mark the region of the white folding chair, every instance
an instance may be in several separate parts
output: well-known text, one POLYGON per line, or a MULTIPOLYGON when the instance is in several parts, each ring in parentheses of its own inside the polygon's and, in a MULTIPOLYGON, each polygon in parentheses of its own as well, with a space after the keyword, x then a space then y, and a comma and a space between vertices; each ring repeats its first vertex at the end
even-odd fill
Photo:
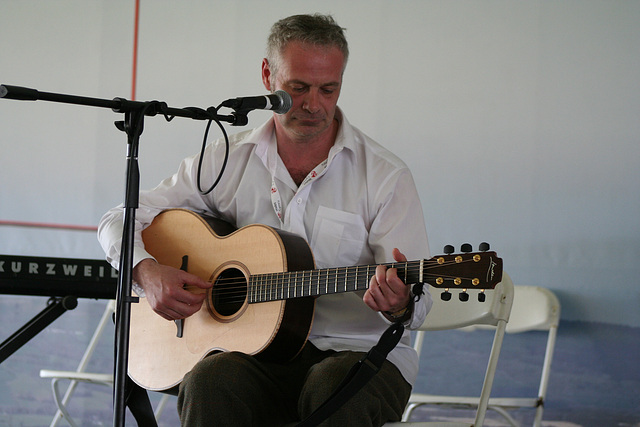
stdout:
POLYGON ((512 281, 507 274, 503 273, 502 281, 492 290, 485 291, 486 300, 482 302, 472 296, 466 301, 461 301, 452 290, 453 296, 449 301, 444 301, 439 298, 440 290, 434 288, 430 289, 434 303, 432 308, 415 337, 414 346, 419 355, 424 339, 424 331, 433 331, 455 329, 476 325, 490 325, 495 327, 492 345, 488 360, 483 383, 479 397, 475 398, 476 413, 474 423, 430 422, 408 422, 412 410, 417 406, 428 403, 434 403, 429 395, 413 393, 401 422, 384 424, 388 427, 423 426, 435 427, 439 426, 456 427, 482 426, 484 422, 500 352, 510 314, 513 301, 514 289, 512 281))
POLYGON ((511 398, 505 397, 490 399, 489 406, 494 410, 500 413, 510 422, 512 426, 517 427, 517 423, 506 413, 506 408, 535 408, 534 427, 540 427, 546 398, 549 379, 551 371, 551 365, 556 341, 561 309, 560 303, 557 297, 551 290, 535 286, 515 285, 514 302, 509 322, 506 329, 506 333, 521 333, 529 331, 547 331, 547 340, 542 365, 537 397, 523 398, 511 398))
MULTIPOLYGON (((113 374, 86 372, 86 368, 107 325, 112 323, 111 319, 112 315, 115 311, 115 300, 110 300, 107 304, 96 329, 81 359, 76 371, 72 371, 50 370, 44 369, 40 371, 40 378, 50 378, 53 392, 54 400, 58 409, 51 422, 49 427, 54 427, 58 425, 59 421, 63 419, 73 427, 78 426, 68 411, 67 406, 78 384, 82 382, 113 387, 113 374), (66 391, 62 394, 60 388, 60 381, 69 381, 66 391)), ((156 419, 158 419, 167 402, 169 395, 164 394, 154 412, 156 419)))
MULTIPOLYGON (((507 410, 518 408, 530 408, 535 409, 534 427, 539 427, 541 424, 550 373, 552 358, 555 345, 560 314, 560 303, 553 292, 545 288, 533 286, 515 285, 514 290, 514 299, 510 316, 506 329, 506 334, 520 333, 528 331, 547 331, 547 339, 537 396, 524 398, 496 397, 490 398, 487 404, 487 408, 501 415, 511 426, 518 427, 517 423, 507 410)), ((404 415, 402 419, 407 420, 415 407, 426 404, 449 405, 473 408, 479 405, 479 397, 447 396, 428 395, 416 393, 412 395, 404 415)), ((492 326, 477 324, 462 329, 469 331, 476 329, 486 329, 492 326)), ((422 335, 420 341, 416 340, 415 346, 422 346, 422 335)))

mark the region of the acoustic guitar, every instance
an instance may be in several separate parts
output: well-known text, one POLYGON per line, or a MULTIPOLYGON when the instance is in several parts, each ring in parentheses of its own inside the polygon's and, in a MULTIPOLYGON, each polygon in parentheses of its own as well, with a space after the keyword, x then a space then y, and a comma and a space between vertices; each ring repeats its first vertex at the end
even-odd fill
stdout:
MULTIPOLYGON (((171 322, 159 317, 143 298, 131 307, 130 345, 128 366, 130 378, 146 389, 160 391, 175 387, 199 360, 216 351, 239 351, 269 360, 290 360, 303 348, 312 325, 315 297, 328 294, 366 290, 377 265, 370 265, 315 269, 312 252, 305 240, 297 235, 263 225, 250 225, 237 230, 223 221, 206 218, 188 210, 172 209, 160 213, 142 233, 145 247, 160 263, 183 269, 214 284, 208 291, 193 288, 192 292, 207 292, 207 298, 200 311, 185 319, 171 322)), ((428 284, 443 289, 492 289, 502 278, 502 261, 493 251, 444 255, 422 260, 387 264, 398 269, 399 276, 408 284, 428 284)))

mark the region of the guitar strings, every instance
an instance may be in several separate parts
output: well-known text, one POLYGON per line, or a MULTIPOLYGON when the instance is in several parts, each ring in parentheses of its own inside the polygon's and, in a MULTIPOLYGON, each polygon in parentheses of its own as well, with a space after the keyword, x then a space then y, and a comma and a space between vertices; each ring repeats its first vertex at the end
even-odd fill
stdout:
MULTIPOLYGON (((251 275, 248 284, 245 277, 219 277, 213 289, 215 296, 215 301, 220 304, 242 304, 250 293, 249 302, 263 302, 361 290, 367 290, 371 276, 370 270, 376 266, 357 266, 341 267, 317 270, 266 273, 251 275), (360 287, 358 283, 366 280, 365 287, 360 287)), ((441 277, 445 281, 457 279, 470 280, 474 278, 434 273, 430 271, 447 266, 475 261, 471 258, 460 262, 450 261, 440 264, 434 260, 426 260, 421 267, 420 261, 413 261, 383 264, 391 268, 400 268, 405 276, 418 275, 422 267, 423 276, 431 278, 441 277)), ((438 288, 454 288, 465 289, 475 287, 452 284, 448 286, 438 284, 438 288)), ((193 292, 195 287, 189 286, 185 288, 193 292)))
MULTIPOLYGON (((310 289, 314 287, 325 290, 325 293, 336 293, 366 289, 358 286, 358 280, 366 279, 367 288, 371 275, 363 276, 364 272, 359 272, 350 279, 346 276, 350 275, 349 269, 356 269, 356 267, 341 267, 334 269, 312 270, 293 272, 280 272, 259 274, 250 276, 253 281, 248 284, 245 278, 222 278, 217 284, 217 299, 232 303, 238 303, 245 300, 249 286, 254 290, 253 294, 261 298, 254 302, 262 302, 272 300, 288 299, 297 297, 318 295, 323 293, 306 292, 297 290, 310 289), (289 283, 282 284, 282 277, 296 276, 293 280, 293 286, 289 283), (316 271, 328 272, 322 277, 316 271), (317 282, 321 277, 325 283, 317 282), (283 296, 286 289, 288 296, 283 296), (317 274, 314 279, 311 274, 317 274), (330 287, 333 292, 329 292, 330 287), (235 279, 241 280, 231 281, 235 279)), ((430 273, 424 270, 422 274, 431 277, 442 277, 444 281, 459 278, 466 281, 472 279, 459 276, 455 276, 430 273)), ((409 264, 418 262, 407 262, 406 275, 420 271, 420 266, 413 267, 409 264)), ((427 265, 425 270, 448 265, 444 263, 431 266, 427 265)), ((450 287, 465 288, 461 284, 451 286, 438 286, 441 287, 450 287)), ((394 263, 390 266, 400 265, 404 263, 394 263)), ((358 267, 364 270, 364 267, 358 267)))

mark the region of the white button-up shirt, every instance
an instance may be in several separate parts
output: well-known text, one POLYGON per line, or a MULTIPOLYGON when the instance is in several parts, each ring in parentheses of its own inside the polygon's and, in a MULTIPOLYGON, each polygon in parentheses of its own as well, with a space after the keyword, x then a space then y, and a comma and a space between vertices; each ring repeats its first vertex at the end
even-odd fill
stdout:
MULTIPOLYGON (((314 169, 300 186, 296 185, 277 153, 273 118, 258 128, 231 136, 229 158, 224 174, 215 189, 207 195, 201 195, 197 188, 197 174, 199 154, 183 160, 176 174, 160 183, 155 189, 140 193, 140 206, 136 214, 136 240, 134 252, 134 266, 143 259, 152 257, 144 249, 140 233, 160 211, 171 208, 184 208, 221 218, 239 227, 259 223, 292 232, 305 238, 313 252, 317 268, 393 262, 392 251, 396 246, 411 260, 428 258, 429 251, 422 209, 411 173, 402 161, 383 147, 349 124, 341 111, 336 110, 340 128, 327 160, 314 169)), ((377 341, 389 322, 362 302, 362 291, 321 296, 317 298, 313 326, 308 339, 320 349, 368 351, 377 341)), ((119 206, 106 213, 99 225, 99 239, 109 261, 117 267, 121 243, 123 209, 119 206)), ((401 341, 387 358, 398 367, 408 383, 414 384, 418 369, 418 358, 410 343, 410 333, 406 332, 401 341)), ((201 177, 202 187, 207 188, 217 177, 223 163, 225 147, 224 139, 206 147, 201 177)), ((421 325, 431 305, 431 298, 428 292, 416 303, 409 328, 421 325)))

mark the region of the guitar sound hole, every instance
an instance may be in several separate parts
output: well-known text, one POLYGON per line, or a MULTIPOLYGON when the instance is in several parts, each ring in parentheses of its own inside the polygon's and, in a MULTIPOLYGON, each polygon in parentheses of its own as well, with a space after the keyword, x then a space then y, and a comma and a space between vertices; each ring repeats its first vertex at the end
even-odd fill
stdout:
POLYGON ((247 291, 247 285, 245 276, 241 271, 235 268, 229 268, 221 273, 214 284, 211 296, 211 302, 215 312, 222 316, 230 316, 238 312, 243 306, 245 302, 247 291))

